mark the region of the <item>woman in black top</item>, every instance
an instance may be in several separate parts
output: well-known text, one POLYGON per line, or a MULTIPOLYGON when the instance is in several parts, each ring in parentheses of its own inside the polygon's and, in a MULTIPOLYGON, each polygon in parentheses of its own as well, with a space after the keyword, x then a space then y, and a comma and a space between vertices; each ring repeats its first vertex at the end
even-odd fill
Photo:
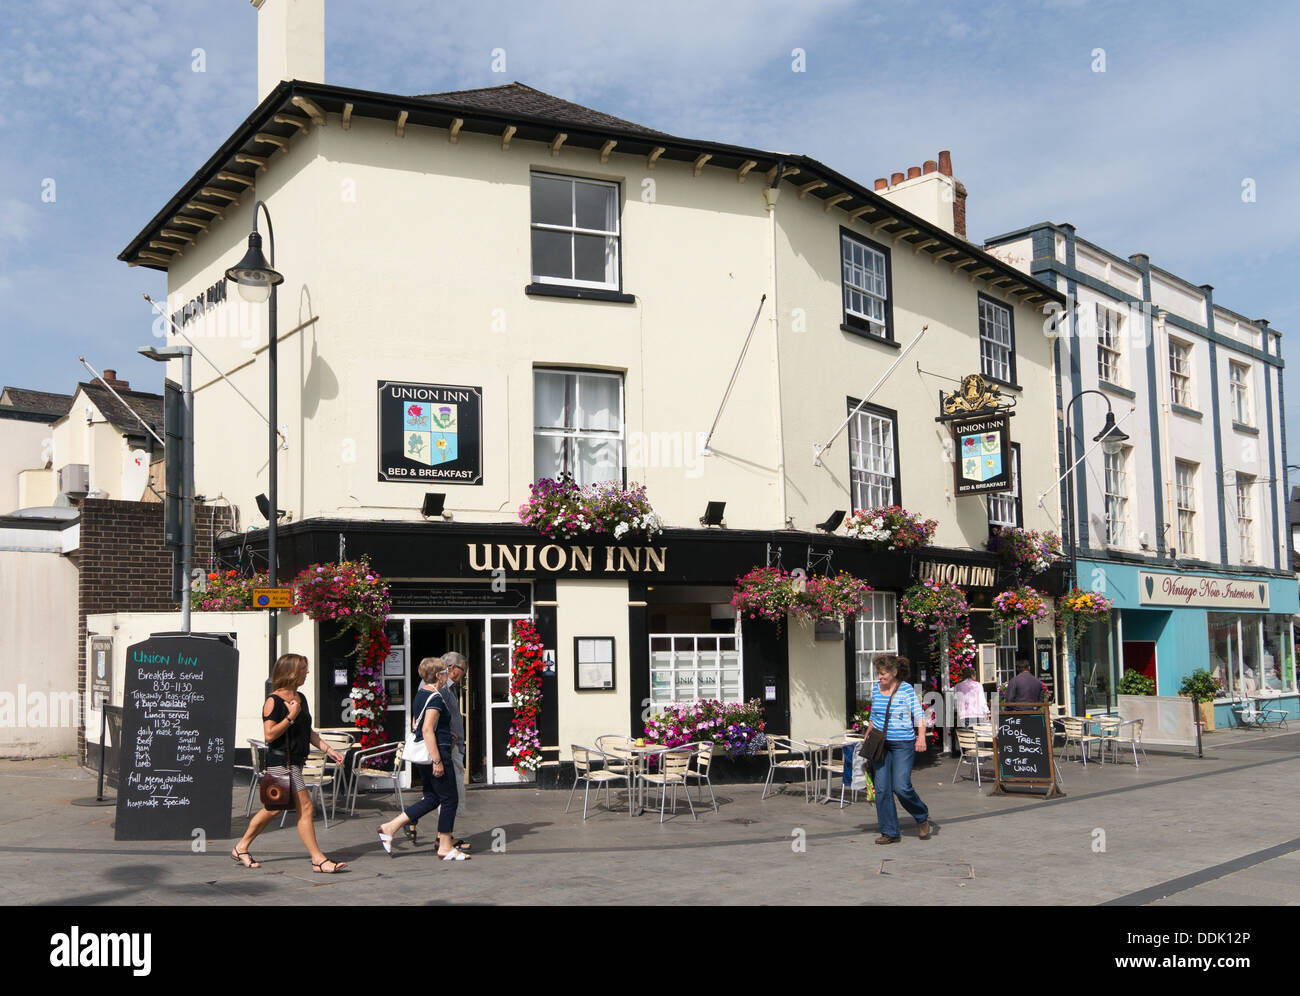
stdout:
MULTIPOLYGON (((306 698, 297 690, 305 683, 308 673, 308 661, 303 655, 283 654, 277 661, 272 674, 273 690, 263 707, 264 738, 267 744, 267 769, 270 774, 288 777, 298 815, 298 832, 310 855, 313 871, 324 873, 333 873, 346 867, 346 863, 333 861, 326 857, 317 844, 313 823, 314 808, 301 771, 311 745, 321 748, 333 763, 342 764, 343 755, 324 744, 313 728, 306 698)), ((261 866, 248 852, 251 843, 278 813, 264 808, 251 819, 245 834, 232 850, 231 858, 250 869, 261 866)))

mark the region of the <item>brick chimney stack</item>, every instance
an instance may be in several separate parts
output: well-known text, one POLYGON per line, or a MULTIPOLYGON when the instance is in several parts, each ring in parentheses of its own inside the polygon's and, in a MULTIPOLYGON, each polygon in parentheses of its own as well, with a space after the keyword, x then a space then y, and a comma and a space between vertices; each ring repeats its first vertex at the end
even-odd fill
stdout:
POLYGON ((882 177, 875 180, 874 187, 875 191, 942 228, 962 238, 966 238, 966 205, 967 191, 964 185, 953 176, 951 152, 945 149, 938 153, 937 160, 926 160, 922 166, 910 166, 904 171, 891 172, 888 180, 882 177))
POLYGON ((96 378, 95 383, 108 386, 119 392, 130 390, 129 382, 116 379, 116 369, 109 369, 105 368, 102 373, 102 377, 96 378))

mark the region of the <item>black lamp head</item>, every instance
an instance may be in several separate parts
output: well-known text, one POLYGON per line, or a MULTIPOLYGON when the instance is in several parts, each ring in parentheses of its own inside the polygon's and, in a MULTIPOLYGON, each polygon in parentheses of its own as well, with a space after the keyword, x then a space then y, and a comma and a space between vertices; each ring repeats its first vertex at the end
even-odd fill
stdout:
POLYGON ((1114 454, 1119 452, 1130 437, 1119 429, 1115 422, 1114 412, 1108 410, 1102 430, 1093 438, 1093 442, 1101 442, 1104 451, 1109 454, 1114 454))
POLYGON ((237 264, 226 271, 225 278, 237 283, 240 294, 244 299, 254 303, 261 303, 268 299, 272 288, 283 281, 283 276, 272 268, 262 251, 262 239, 260 234, 255 230, 250 233, 248 249, 245 255, 237 264))

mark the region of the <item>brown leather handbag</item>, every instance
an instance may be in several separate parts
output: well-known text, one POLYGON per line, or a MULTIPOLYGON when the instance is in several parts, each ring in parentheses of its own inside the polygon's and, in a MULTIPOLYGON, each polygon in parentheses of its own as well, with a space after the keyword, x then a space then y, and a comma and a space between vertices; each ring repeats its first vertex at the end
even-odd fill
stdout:
MULTIPOLYGON (((264 808, 273 811, 279 811, 293 808, 293 797, 289 775, 276 775, 267 771, 262 775, 259 785, 260 798, 264 808)), ((284 734, 286 768, 290 759, 289 755, 291 724, 284 734)), ((265 748, 269 757, 270 747, 265 748)))
POLYGON ((886 750, 886 740, 890 713, 892 709, 892 700, 898 689, 896 687, 889 697, 883 728, 877 729, 874 720, 862 747, 862 756, 867 762, 876 763, 882 762, 885 758, 886 750))

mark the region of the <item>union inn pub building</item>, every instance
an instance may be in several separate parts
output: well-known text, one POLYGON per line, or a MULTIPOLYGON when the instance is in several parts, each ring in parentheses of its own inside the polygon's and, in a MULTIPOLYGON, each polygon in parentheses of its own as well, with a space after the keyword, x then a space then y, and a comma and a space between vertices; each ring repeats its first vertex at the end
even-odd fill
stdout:
MULTIPOLYGON (((1041 333, 1045 307, 1063 307, 1066 295, 965 239, 965 195, 946 155, 867 185, 808 157, 674 137, 516 84, 411 97, 322 84, 323 56, 260 50, 261 103, 120 253, 123 262, 167 271, 169 310, 185 309, 183 328, 218 369, 195 357, 196 492, 233 509, 237 524, 214 543, 223 568, 265 563, 266 518, 253 499, 267 490, 267 426, 234 388, 265 410, 269 372, 265 308, 211 291, 244 253, 259 199, 274 221, 274 267, 285 276, 278 293, 279 577, 284 584, 308 564, 365 556, 393 587, 390 731, 401 730, 421 657, 459 648, 472 662, 466 698, 472 778, 495 783, 515 778, 508 757, 510 620, 535 616, 548 653, 541 738, 562 752, 607 733, 639 734, 646 716, 675 701, 760 699, 769 730, 803 736, 840 732, 871 684, 874 656, 896 650, 914 658, 921 682, 938 678, 927 644, 898 618, 898 595, 923 576, 957 580, 972 602, 976 640, 995 645, 997 678, 1008 678, 1017 656, 1034 656, 1047 683, 1061 688, 1051 618, 1001 639, 987 620, 990 597, 1007 584, 1000 562, 984 550, 992 524, 1054 530, 1058 519, 1035 500, 1059 477, 1052 341, 1041 333), (518 519, 534 481, 561 476, 644 486, 664 530, 552 540, 518 519), (764 565, 820 573, 846 571, 872 585, 864 610, 839 633, 792 620, 781 626, 740 617, 730 604, 737 577, 764 565), (1005 481, 997 490, 955 495, 953 436, 939 403, 973 373, 1010 409, 1005 481), (877 553, 830 524, 834 513, 894 504, 939 522, 930 546, 911 554, 877 553)), ((307 692, 320 725, 338 724, 350 682, 346 646, 322 625, 282 613, 278 649, 306 652, 313 665, 307 692)), ((242 652, 239 738, 254 735, 268 655, 261 614, 196 614, 195 630, 237 631, 242 652)), ((124 646, 144 632, 147 619, 101 620, 124 646)), ((1059 594, 1059 570, 1040 581, 1059 594)))

